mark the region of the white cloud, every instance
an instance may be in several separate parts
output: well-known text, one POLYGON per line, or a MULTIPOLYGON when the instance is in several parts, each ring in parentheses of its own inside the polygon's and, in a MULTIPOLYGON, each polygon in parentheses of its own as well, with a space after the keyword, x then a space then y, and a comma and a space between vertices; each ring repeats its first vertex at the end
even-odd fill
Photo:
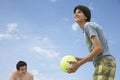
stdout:
POLYGON ((60 76, 57 77, 57 76, 52 77, 54 76, 49 76, 46 74, 40 73, 39 70, 35 69, 36 70, 32 70, 31 72, 33 75, 34 76, 34 80, 57 80, 55 79, 60 80, 78 80, 80 78, 76 77, 75 78, 75 74, 69 74, 72 76, 68 77, 67 76, 67 75, 62 74, 64 75, 58 74, 60 73, 54 75, 62 75, 60 76), (61 77, 62 76, 64 77, 61 77))
POLYGON ((7 24, 7 32, 11 32, 15 31, 18 25, 15 23, 9 23, 11 24, 7 24))
POLYGON ((37 76, 39 73, 39 71, 35 69, 36 70, 32 70, 31 73, 35 76, 37 76))
POLYGON ((58 0, 48 0, 53 3, 57 1, 58 0))
POLYGON ((41 36, 37 36, 36 39, 43 42, 47 42, 48 41, 48 37, 47 36, 43 37, 41 36))
POLYGON ((32 70, 31 73, 33 74, 34 78, 34 80, 55 80, 47 77, 45 77, 47 76, 39 72, 39 70, 35 69, 36 70, 32 70))
POLYGON ((35 38, 39 43, 40 46, 42 46, 42 48, 52 49, 56 49, 56 47, 53 43, 52 44, 53 40, 50 40, 48 36, 44 35, 46 36, 38 36, 35 38))
POLYGON ((47 49, 44 49, 40 47, 34 47, 33 50, 41 55, 52 58, 54 58, 58 57, 59 53, 55 51, 47 49))
POLYGON ((44 37, 43 40, 44 41, 48 41, 48 37, 44 37))
POLYGON ((20 36, 16 34, 12 34, 4 33, 5 34, 0 34, 0 40, 5 39, 14 39, 18 40, 21 39, 21 36, 20 36))
POLYGON ((25 37, 20 33, 19 33, 17 29, 18 25, 19 24, 13 23, 9 23, 8 25, 7 23, 7 26, 6 30, 2 33, 0 33, 0 40, 3 39, 15 39, 17 40, 20 39, 25 37))
POLYGON ((72 30, 75 31, 79 28, 78 24, 77 23, 73 23, 72 26, 72 30))
POLYGON ((39 71, 35 69, 36 70, 32 70, 31 73, 33 74, 34 78, 34 80, 40 80, 40 75, 39 71))
POLYGON ((13 36, 9 34, 0 34, 0 39, 11 39, 13 36))
POLYGON ((67 18, 62 19, 67 22, 68 21, 70 20, 67 18))
POLYGON ((90 4, 89 2, 89 6, 88 6, 92 12, 93 9, 94 11, 93 2, 92 0, 90 4))

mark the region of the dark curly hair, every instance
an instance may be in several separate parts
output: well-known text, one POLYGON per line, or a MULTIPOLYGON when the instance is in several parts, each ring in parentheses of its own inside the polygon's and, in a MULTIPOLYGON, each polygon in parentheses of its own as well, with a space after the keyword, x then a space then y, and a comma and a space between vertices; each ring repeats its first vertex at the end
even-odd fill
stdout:
POLYGON ((25 66, 27 67, 27 63, 24 61, 20 61, 16 64, 16 68, 19 72, 20 67, 25 66))
POLYGON ((81 5, 79 5, 75 7, 74 10, 74 15, 77 9, 78 9, 82 11, 83 13, 87 18, 87 20, 85 21, 90 22, 91 18, 91 12, 89 8, 85 6, 81 5))

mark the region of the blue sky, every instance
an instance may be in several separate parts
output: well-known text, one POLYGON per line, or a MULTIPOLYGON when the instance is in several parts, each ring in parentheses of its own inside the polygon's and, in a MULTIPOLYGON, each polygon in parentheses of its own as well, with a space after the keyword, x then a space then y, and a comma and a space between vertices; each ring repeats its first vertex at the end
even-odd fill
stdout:
POLYGON ((8 80, 10 73, 15 70, 15 66, 16 64, 19 60, 23 60, 27 62, 28 66, 28 71, 32 73, 33 74, 35 79, 33 80, 92 80, 92 76, 94 69, 94 68, 91 62, 87 63, 80 67, 76 73, 72 74, 68 74, 62 71, 59 66, 59 62, 62 57, 69 54, 80 57, 84 57, 88 55, 88 50, 86 46, 82 32, 75 22, 74 23, 73 14, 73 10, 75 6, 79 5, 79 4, 88 6, 91 9, 92 13, 92 21, 97 23, 102 26, 107 35, 110 46, 111 52, 116 59, 117 65, 117 69, 116 73, 115 80, 119 80, 120 78, 119 73, 120 75, 120 67, 119 69, 120 63, 120 56, 119 52, 120 44, 119 46, 120 40, 119 36, 120 32, 119 30, 120 28, 120 1, 118 0, 64 0, 0 0, 0 56, 0 80, 8 80))

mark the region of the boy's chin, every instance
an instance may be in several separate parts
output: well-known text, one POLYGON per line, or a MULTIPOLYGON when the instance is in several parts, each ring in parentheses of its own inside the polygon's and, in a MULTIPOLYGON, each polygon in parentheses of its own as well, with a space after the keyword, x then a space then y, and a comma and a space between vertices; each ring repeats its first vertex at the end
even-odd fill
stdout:
POLYGON ((80 21, 81 20, 76 20, 75 18, 75 22, 79 23, 80 21))

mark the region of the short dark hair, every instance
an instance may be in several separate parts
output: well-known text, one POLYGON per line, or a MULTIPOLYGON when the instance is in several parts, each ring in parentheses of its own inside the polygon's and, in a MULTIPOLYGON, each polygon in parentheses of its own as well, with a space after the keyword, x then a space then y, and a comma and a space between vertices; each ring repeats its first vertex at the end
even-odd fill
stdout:
POLYGON ((81 5, 79 5, 75 7, 74 10, 74 15, 77 9, 78 9, 82 11, 83 13, 87 18, 87 20, 85 21, 90 22, 91 18, 91 12, 89 8, 85 6, 81 5))
POLYGON ((19 61, 16 65, 16 69, 19 70, 21 68, 19 67, 26 66, 27 68, 27 63, 24 61, 19 61))

